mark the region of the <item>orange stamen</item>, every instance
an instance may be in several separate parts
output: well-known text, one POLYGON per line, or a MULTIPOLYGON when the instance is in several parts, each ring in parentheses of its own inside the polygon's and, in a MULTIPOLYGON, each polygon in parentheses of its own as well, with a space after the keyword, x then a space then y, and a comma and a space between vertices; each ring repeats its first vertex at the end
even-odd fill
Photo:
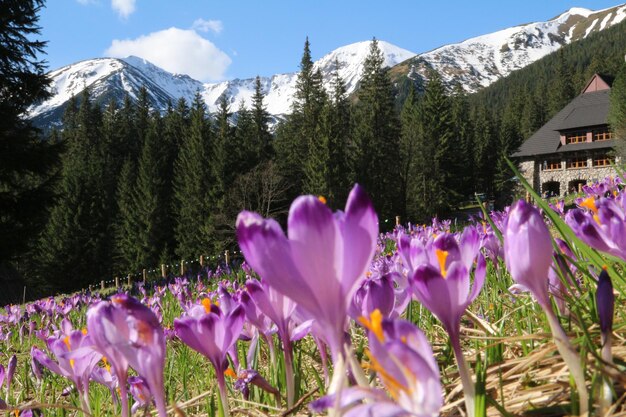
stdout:
POLYGON ((440 267, 441 274, 445 279, 447 273, 446 266, 446 262, 448 255, 448 251, 444 251, 437 249, 435 249, 435 253, 440 267))
POLYGON ((327 199, 323 196, 318 196, 318 200, 324 204, 327 204, 327 199))
POLYGON ((397 400, 399 396, 400 391, 408 392, 408 388, 403 385, 398 380, 388 373, 376 359, 376 358, 372 356, 370 351, 366 348, 365 352, 369 359, 371 363, 370 368, 377 373, 380 377, 383 383, 388 389, 390 394, 393 398, 397 400))
POLYGON ((63 341, 66 346, 67 346, 69 352, 70 350, 71 352, 70 338, 69 336, 66 336, 63 341))
POLYGON ((363 326, 371 331, 377 338, 380 342, 384 342, 384 336, 382 326, 382 322, 383 318, 382 314, 379 309, 375 309, 370 315, 369 319, 363 316, 359 317, 358 320, 363 326))
POLYGON ((211 312, 211 300, 208 298, 204 298, 201 302, 207 314, 211 312))
POLYGON ((228 368, 224 373, 224 375, 229 377, 232 378, 237 378, 237 374, 234 372, 232 368, 228 368))

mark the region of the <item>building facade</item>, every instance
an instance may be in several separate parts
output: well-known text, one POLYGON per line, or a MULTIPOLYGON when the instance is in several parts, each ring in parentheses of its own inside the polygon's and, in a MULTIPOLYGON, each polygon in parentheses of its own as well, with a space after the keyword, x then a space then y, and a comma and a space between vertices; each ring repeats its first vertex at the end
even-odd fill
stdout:
POLYGON ((518 160, 522 174, 535 190, 545 196, 565 195, 570 192, 579 191, 582 185, 616 174, 611 165, 616 162, 612 152, 614 144, 613 135, 607 123, 610 88, 612 80, 606 76, 595 74, 580 94, 521 145, 518 151, 512 156, 518 160))

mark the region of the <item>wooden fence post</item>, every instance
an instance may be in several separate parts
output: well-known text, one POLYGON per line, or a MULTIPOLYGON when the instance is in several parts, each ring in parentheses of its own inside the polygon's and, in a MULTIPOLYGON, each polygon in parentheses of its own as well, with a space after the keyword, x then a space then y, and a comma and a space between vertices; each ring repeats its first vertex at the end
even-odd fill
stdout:
POLYGON ((142 272, 143 284, 145 285, 147 278, 147 270, 145 269, 144 268, 142 272))
POLYGON ((183 277, 185 272, 184 261, 185 260, 181 259, 180 264, 180 276, 183 277))
POLYGON ((105 282, 103 279, 101 282, 101 290, 104 291, 105 289, 105 282))
POLYGON ((119 282, 119 277, 116 276, 115 279, 115 285, 116 289, 120 287, 119 282))
POLYGON ((200 260, 199 258, 200 266, 203 267, 204 265, 204 256, 202 255, 200 255, 200 260))
POLYGON ((225 255, 225 261, 226 265, 229 265, 229 250, 225 250, 224 257, 225 255))
POLYGON ((395 216, 396 226, 400 226, 400 220, 401 222, 400 216, 395 216))
POLYGON ((128 286, 132 288, 132 278, 130 272, 127 277, 127 282, 128 286))
POLYGON ((166 268, 165 264, 161 264, 161 274, 162 278, 166 278, 166 268))

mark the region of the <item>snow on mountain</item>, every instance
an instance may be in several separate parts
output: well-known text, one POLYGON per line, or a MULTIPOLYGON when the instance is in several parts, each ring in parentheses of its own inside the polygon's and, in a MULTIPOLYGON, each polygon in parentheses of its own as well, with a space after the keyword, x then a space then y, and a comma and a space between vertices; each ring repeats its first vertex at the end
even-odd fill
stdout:
MULTIPOLYGON (((562 46, 614 25, 626 19, 626 4, 598 11, 581 8, 573 8, 546 22, 537 22, 509 28, 442 47, 419 55, 383 41, 378 41, 386 66, 391 67, 395 78, 400 75, 426 80, 429 68, 437 69, 446 83, 460 82, 467 91, 474 92, 558 49, 562 46)), ((43 126, 58 123, 69 99, 80 94, 85 87, 90 87, 94 99, 101 104, 113 99, 121 102, 127 93, 134 99, 142 86, 146 86, 153 108, 164 110, 168 103, 183 98, 190 102, 199 90, 210 112, 216 112, 218 100, 224 95, 230 99, 231 111, 236 111, 243 102, 248 108, 251 104, 255 85, 255 79, 237 79, 216 83, 202 83, 185 75, 170 73, 141 58, 129 57, 124 59, 101 58, 79 62, 51 72, 53 95, 50 99, 31 109, 30 114, 36 124, 43 126)), ((348 94, 355 92, 362 73, 364 61, 369 51, 371 40, 338 48, 315 62, 314 67, 321 70, 326 88, 331 86, 331 78, 337 64, 339 73, 346 83, 348 94)), ((276 117, 289 113, 292 105, 298 73, 286 73, 260 78, 268 112, 276 117)))
POLYGON ((404 63, 405 71, 409 74, 426 77, 429 65, 439 72, 445 82, 457 81, 461 83, 467 91, 474 92, 543 57, 557 50, 564 45, 586 37, 592 33, 603 30, 626 19, 626 5, 622 5, 598 11, 581 8, 573 8, 546 22, 537 22, 504 29, 496 32, 472 38, 456 44, 446 45, 418 56, 413 62, 404 63))
MULTIPOLYGON (((341 47, 326 55, 314 63, 314 70, 320 69, 324 79, 324 86, 330 89, 331 79, 337 63, 339 64, 339 74, 346 83, 348 95, 354 91, 362 74, 363 63, 369 52, 371 41, 365 41, 341 47)), ((292 105, 297 79, 297 73, 288 73, 261 78, 263 90, 266 95, 265 102, 268 112, 274 115, 279 115, 289 113, 292 105)), ((232 104, 238 106, 243 99, 246 106, 250 106, 254 91, 255 79, 240 79, 213 84, 205 84, 203 96, 211 111, 215 111, 217 107, 217 100, 225 93, 230 99, 232 104)), ((416 55, 417 54, 383 41, 378 41, 379 48, 384 55, 384 66, 391 67, 416 55)))

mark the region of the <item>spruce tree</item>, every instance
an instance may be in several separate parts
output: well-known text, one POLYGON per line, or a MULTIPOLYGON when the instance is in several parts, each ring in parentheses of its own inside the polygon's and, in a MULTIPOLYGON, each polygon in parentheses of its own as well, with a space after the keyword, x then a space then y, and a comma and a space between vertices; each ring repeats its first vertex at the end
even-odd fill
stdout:
POLYGON ((621 163, 626 162, 626 64, 623 64, 613 83, 610 94, 610 104, 608 121, 615 137, 617 155, 621 158, 621 163))
POLYGON ((172 235, 173 230, 169 230, 169 211, 167 195, 168 187, 166 174, 167 154, 167 147, 162 133, 163 127, 159 116, 155 115, 149 123, 145 140, 138 166, 137 179, 135 190, 138 227, 138 235, 135 244, 138 248, 138 263, 130 266, 137 270, 157 263, 167 244, 168 236, 172 235))
POLYGON ((355 148, 353 138, 350 103, 347 94, 347 87, 339 72, 340 62, 335 61, 335 69, 332 75, 332 95, 327 105, 325 127, 324 133, 328 138, 329 159, 328 164, 328 196, 334 203, 334 207, 344 207, 349 192, 355 180, 354 163, 355 148))
POLYGON ((60 147, 58 143, 41 140, 38 130, 33 127, 26 115, 28 107, 49 97, 48 87, 49 80, 46 74, 45 62, 42 58, 46 42, 39 40, 38 14, 44 6, 44 0, 8 0, 0 2, 0 194, 0 264, 15 259, 26 251, 45 223, 46 209, 52 198, 51 176, 56 169, 60 147))
POLYGON ((459 174, 458 153, 460 146, 459 140, 455 135, 453 122, 452 101, 447 95, 440 77, 435 71, 431 71, 423 99, 421 117, 425 148, 431 152, 432 162, 428 162, 431 166, 430 186, 432 190, 430 194, 430 200, 426 202, 430 207, 426 213, 441 215, 446 213, 458 203, 461 195, 461 190, 459 182, 459 174))
POLYGON ((420 158, 420 145, 423 138, 421 122, 418 105, 418 98, 414 88, 410 87, 408 95, 405 99, 401 113, 401 131, 399 149, 399 175, 398 179, 400 186, 400 191, 402 199, 402 205, 398 213, 405 219, 408 218, 414 219, 419 216, 422 209, 422 199, 418 190, 423 181, 424 171, 415 169, 424 165, 420 158))
POLYGON ((131 271, 143 266, 140 261, 141 257, 140 248, 138 244, 140 232, 140 225, 137 206, 136 187, 136 183, 137 171, 136 164, 132 159, 128 158, 123 164, 119 174, 116 195, 116 200, 118 208, 114 226, 115 243, 113 255, 116 271, 122 273, 131 271))
POLYGON ((176 252, 179 258, 190 259, 213 250, 214 240, 214 221, 215 207, 218 202, 211 193, 214 188, 215 180, 213 176, 212 157, 213 142, 210 123, 207 118, 205 105, 199 92, 195 94, 190 114, 190 123, 188 134, 181 147, 174 168, 174 181, 175 213, 176 222, 175 233, 177 244, 176 252))
POLYGON ((103 148, 100 140, 101 128, 101 114, 91 103, 88 89, 81 95, 81 104, 75 119, 77 124, 73 130, 64 129, 63 136, 68 148, 62 159, 63 168, 57 191, 58 198, 50 213, 50 217, 39 242, 40 260, 39 277, 53 289, 67 291, 76 289, 109 275, 111 271, 109 261, 111 257, 111 236, 110 217, 112 200, 106 193, 106 161, 103 157, 103 148))
POLYGON ((308 192, 326 188, 326 186, 310 182, 316 179, 305 174, 305 167, 315 165, 315 160, 323 159, 316 152, 326 153, 319 149, 318 143, 322 140, 321 135, 322 112, 327 98, 323 88, 321 72, 314 69, 310 51, 310 45, 307 37, 305 44, 292 105, 292 113, 282 127, 277 130, 275 144, 276 159, 280 166, 280 170, 292 186, 289 197, 294 198, 303 191, 308 192), (306 160, 311 160, 310 164, 306 160))
POLYGON ((370 51, 364 62, 363 70, 355 113, 355 140, 358 146, 357 179, 365 188, 371 197, 381 218, 388 220, 397 215, 400 205, 398 187, 398 152, 399 136, 398 123, 394 108, 394 92, 387 71, 383 66, 384 58, 378 46, 378 41, 374 38, 370 44, 370 51))
POLYGON ((265 107, 264 100, 264 95, 260 78, 257 74, 255 81, 255 91, 252 100, 252 119, 254 123, 255 131, 255 139, 257 146, 257 161, 268 160, 272 157, 272 151, 271 134, 269 130, 269 120, 270 116, 265 107))

